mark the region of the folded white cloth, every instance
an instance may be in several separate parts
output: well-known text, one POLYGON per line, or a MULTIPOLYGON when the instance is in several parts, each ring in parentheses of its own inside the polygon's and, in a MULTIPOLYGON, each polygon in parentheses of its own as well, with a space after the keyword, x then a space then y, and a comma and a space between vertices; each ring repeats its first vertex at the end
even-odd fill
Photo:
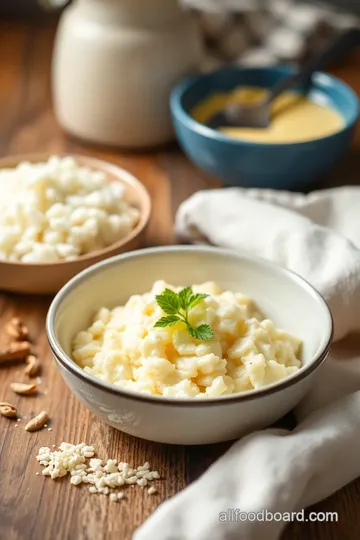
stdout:
POLYGON ((199 192, 183 203, 178 212, 176 223, 177 232, 184 238, 193 242, 204 242, 235 249, 245 249, 292 269, 312 283, 326 298, 331 308, 335 324, 335 340, 342 340, 335 344, 314 387, 295 411, 299 423, 294 431, 271 429, 256 432, 240 440, 198 480, 171 499, 162 504, 134 535, 134 540, 248 540, 277 539, 287 521, 242 521, 224 522, 219 519, 220 513, 239 508, 243 512, 290 512, 302 509, 326 497, 360 475, 360 336, 348 336, 352 332, 360 331, 360 188, 346 188, 315 192, 309 195, 235 188, 199 192))

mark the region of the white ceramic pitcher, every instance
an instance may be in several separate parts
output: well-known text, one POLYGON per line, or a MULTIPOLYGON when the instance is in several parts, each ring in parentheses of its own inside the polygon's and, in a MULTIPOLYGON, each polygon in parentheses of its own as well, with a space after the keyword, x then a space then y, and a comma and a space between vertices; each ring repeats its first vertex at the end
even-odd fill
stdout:
POLYGON ((75 0, 62 14, 56 39, 53 60, 53 92, 55 111, 59 122, 66 131, 80 138, 96 143, 132 148, 146 147, 165 143, 173 137, 169 112, 169 93, 182 76, 197 72, 201 58, 201 41, 195 22, 189 13, 183 11, 176 0, 75 0))

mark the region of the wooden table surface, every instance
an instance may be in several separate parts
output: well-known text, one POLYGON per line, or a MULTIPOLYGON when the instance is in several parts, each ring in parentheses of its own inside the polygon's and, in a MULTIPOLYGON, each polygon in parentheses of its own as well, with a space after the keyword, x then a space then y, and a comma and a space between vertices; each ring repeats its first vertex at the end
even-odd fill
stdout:
MULTIPOLYGON (((24 380, 23 367, 16 366, 0 370, 0 400, 8 400, 18 405, 20 423, 0 417, 0 538, 6 540, 65 540, 130 539, 133 531, 148 517, 163 500, 175 494, 200 475, 230 444, 223 444, 200 447, 171 446, 153 443, 128 436, 100 422, 73 397, 54 366, 47 343, 44 326, 45 317, 51 299, 0 294, 0 328, 3 333, 4 323, 14 315, 21 317, 29 327, 43 365, 39 397, 14 397, 9 387, 10 382, 24 380), (95 443, 101 458, 112 458, 138 465, 146 460, 163 475, 158 494, 153 496, 137 488, 128 490, 127 500, 115 505, 103 496, 90 495, 85 487, 75 488, 66 481, 54 481, 35 474, 40 468, 35 458, 39 446, 57 444, 63 441, 95 443), (50 414, 52 431, 45 430, 32 434, 24 431, 24 424, 33 414, 43 409, 50 414)), ((0 27, 0 156, 32 152, 70 152, 97 156, 117 163, 137 175, 151 193, 153 211, 147 237, 147 245, 171 244, 175 242, 172 230, 173 218, 179 203, 197 190, 218 185, 215 181, 200 172, 188 162, 175 145, 150 153, 124 153, 93 148, 70 139, 61 132, 55 120, 51 106, 49 76, 54 27, 34 26, 2 21, 0 27)), ((299 523, 288 525, 283 538, 296 540, 301 538, 350 540, 358 538, 360 529, 360 480, 357 480, 314 508, 319 511, 338 511, 339 523, 299 523)), ((358 183, 360 176, 360 133, 358 129, 354 148, 345 161, 321 184, 327 186, 345 183, 358 183)), ((335 71, 360 93, 360 55, 355 55, 335 71)))

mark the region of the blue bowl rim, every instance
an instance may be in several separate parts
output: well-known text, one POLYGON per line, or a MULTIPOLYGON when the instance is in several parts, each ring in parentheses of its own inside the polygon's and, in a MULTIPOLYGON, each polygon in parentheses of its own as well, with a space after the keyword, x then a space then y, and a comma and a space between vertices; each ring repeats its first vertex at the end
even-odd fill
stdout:
POLYGON ((283 143, 265 143, 240 139, 236 139, 223 134, 219 131, 210 128, 194 119, 183 107, 181 101, 186 91, 196 84, 202 79, 215 76, 218 74, 235 71, 238 72, 251 70, 256 71, 262 70, 272 72, 280 72, 288 75, 296 70, 292 67, 287 65, 279 65, 281 66, 261 67, 233 66, 221 68, 207 73, 188 77, 178 83, 172 91, 170 97, 170 108, 174 117, 192 131, 204 137, 234 146, 256 146, 264 148, 303 146, 321 141, 326 141, 332 138, 345 133, 354 126, 359 118, 360 112, 359 98, 350 86, 337 77, 326 72, 320 71, 314 72, 316 77, 325 77, 330 83, 343 89, 354 103, 352 118, 346 121, 344 126, 339 130, 327 136, 304 141, 283 143))

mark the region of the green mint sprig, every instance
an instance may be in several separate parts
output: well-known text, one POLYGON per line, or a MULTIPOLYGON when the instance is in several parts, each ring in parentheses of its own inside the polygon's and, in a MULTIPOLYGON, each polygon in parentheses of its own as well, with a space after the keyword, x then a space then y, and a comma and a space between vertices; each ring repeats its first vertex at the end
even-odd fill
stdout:
POLYGON ((155 323, 154 327, 170 327, 180 322, 184 322, 190 335, 196 339, 203 340, 207 340, 213 338, 213 332, 211 326, 207 324, 202 324, 196 327, 191 325, 188 318, 190 309, 194 307, 209 295, 202 293, 194 293, 191 287, 186 287, 177 293, 169 289, 165 289, 162 294, 156 296, 157 303, 166 314, 155 323))

